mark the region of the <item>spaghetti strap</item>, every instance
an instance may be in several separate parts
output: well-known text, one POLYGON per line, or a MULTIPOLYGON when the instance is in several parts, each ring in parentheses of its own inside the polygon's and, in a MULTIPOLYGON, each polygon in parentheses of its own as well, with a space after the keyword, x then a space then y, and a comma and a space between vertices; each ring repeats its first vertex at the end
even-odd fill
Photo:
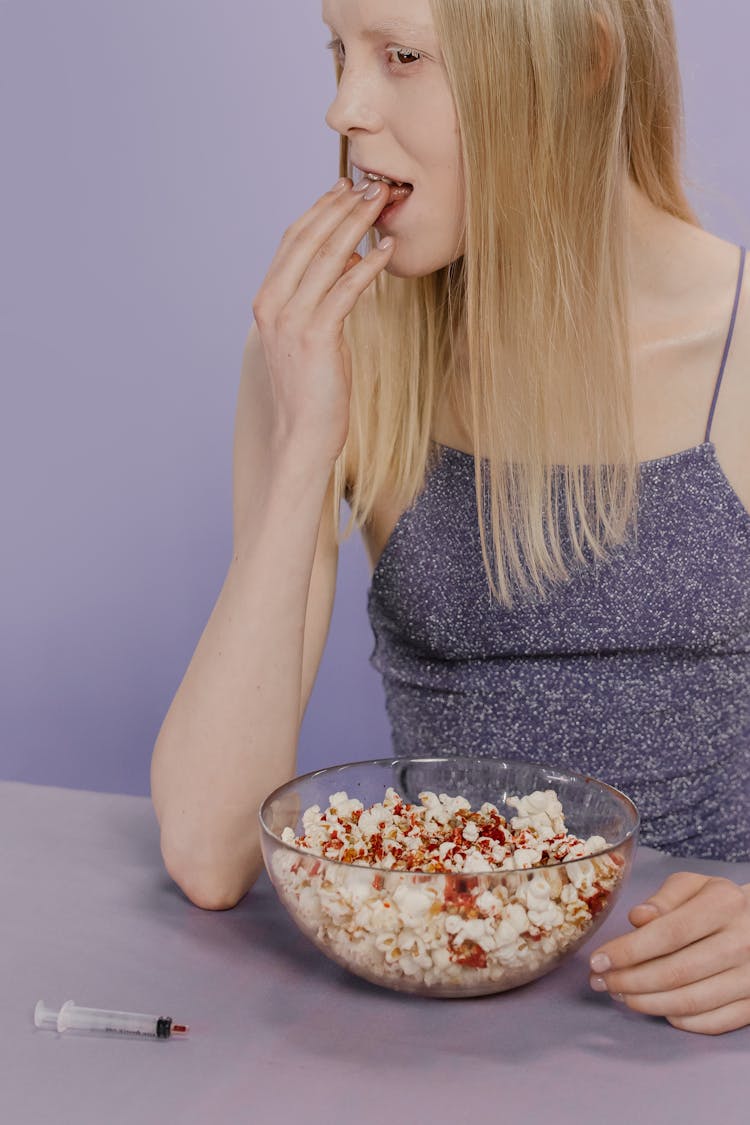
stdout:
POLYGON ((738 308, 743 278, 746 254, 745 246, 740 246, 740 266, 733 309, 721 364, 716 383, 708 419, 704 443, 709 443, 712 423, 715 409, 733 335, 738 308))

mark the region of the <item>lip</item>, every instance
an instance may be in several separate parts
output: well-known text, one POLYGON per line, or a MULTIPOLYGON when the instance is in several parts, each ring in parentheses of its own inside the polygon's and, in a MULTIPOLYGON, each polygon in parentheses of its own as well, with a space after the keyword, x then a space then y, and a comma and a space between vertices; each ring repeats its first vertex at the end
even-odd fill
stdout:
POLYGON ((402 208, 407 205, 411 197, 411 193, 402 199, 386 205, 376 219, 373 225, 378 230, 383 229, 388 230, 392 223, 401 212, 402 208))
POLYGON ((356 164, 355 162, 351 162, 354 169, 364 174, 368 173, 379 176, 385 176, 389 179, 399 184, 406 183, 410 183, 412 187, 414 187, 413 182, 380 170, 365 168, 356 164))

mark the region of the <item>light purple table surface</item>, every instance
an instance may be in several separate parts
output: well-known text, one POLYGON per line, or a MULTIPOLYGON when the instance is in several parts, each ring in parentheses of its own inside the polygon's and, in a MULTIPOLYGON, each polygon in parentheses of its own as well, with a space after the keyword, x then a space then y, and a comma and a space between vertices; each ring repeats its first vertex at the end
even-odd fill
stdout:
POLYGON ((491 1123, 517 1120, 544 1125, 750 1123, 750 1027, 714 1038, 675 1030, 665 1020, 637 1015, 588 988, 587 954, 595 944, 631 929, 625 914, 673 871, 687 869, 750 882, 750 865, 679 860, 643 847, 619 902, 592 942, 554 972, 524 988, 480 999, 439 1001, 410 997, 371 985, 330 962, 294 927, 264 875, 235 910, 209 913, 194 906, 168 876, 161 862, 157 822, 149 799, 0 781, 0 1122, 4 1125, 163 1125, 370 1123, 491 1123), (70 998, 80 1005, 166 1015, 191 1025, 189 1038, 158 1041, 35 1029, 32 1014, 39 998, 56 1008, 70 998))

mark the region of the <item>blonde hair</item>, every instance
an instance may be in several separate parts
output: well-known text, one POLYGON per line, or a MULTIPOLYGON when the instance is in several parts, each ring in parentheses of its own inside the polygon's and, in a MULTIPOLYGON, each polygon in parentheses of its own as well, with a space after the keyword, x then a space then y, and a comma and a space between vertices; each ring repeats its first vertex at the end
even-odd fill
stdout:
MULTIPOLYGON (((406 508, 413 504, 439 451, 432 441, 438 403, 449 403, 475 451, 474 474, 481 546, 490 596, 511 608, 516 590, 545 599, 549 582, 569 581, 572 565, 585 563, 587 547, 598 560, 637 527, 638 466, 634 440, 623 177, 626 172, 654 205, 694 226, 701 226, 686 198, 681 180, 682 94, 671 0, 430 0, 458 119, 465 189, 464 255, 428 276, 404 279, 381 273, 347 319, 343 328, 352 353, 352 393, 349 437, 336 466, 335 513, 345 497, 352 511, 344 537, 368 521, 383 488, 406 508), (597 19, 607 25, 610 47, 607 72, 592 84, 599 60, 597 19), (459 342, 466 352, 462 365, 457 360, 459 342)), ((340 174, 352 176, 347 137, 342 136, 340 174)))

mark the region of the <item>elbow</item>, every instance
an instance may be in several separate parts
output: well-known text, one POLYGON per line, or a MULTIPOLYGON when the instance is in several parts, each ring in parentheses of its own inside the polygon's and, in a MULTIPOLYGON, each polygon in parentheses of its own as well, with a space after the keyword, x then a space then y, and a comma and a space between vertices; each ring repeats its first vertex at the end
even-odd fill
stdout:
POLYGON ((234 909, 245 896, 260 873, 260 869, 253 871, 249 879, 242 881, 223 879, 217 875, 214 869, 202 868, 193 862, 186 862, 175 856, 162 844, 161 849, 164 866, 169 876, 193 905, 208 911, 224 911, 234 909))
POLYGON ((163 856, 165 869, 173 881, 192 904, 206 911, 223 911, 232 909, 244 898, 244 893, 233 892, 221 886, 218 882, 198 876, 196 872, 185 872, 176 868, 163 856))
POLYGON ((208 911, 223 911, 230 910, 237 906, 241 898, 237 900, 236 896, 216 896, 196 894, 189 894, 185 892, 190 901, 199 908, 208 911))
POLYGON ((224 892, 219 887, 205 886, 194 884, 189 881, 174 880, 191 903, 203 910, 210 911, 223 911, 230 910, 237 906, 244 896, 224 892))

